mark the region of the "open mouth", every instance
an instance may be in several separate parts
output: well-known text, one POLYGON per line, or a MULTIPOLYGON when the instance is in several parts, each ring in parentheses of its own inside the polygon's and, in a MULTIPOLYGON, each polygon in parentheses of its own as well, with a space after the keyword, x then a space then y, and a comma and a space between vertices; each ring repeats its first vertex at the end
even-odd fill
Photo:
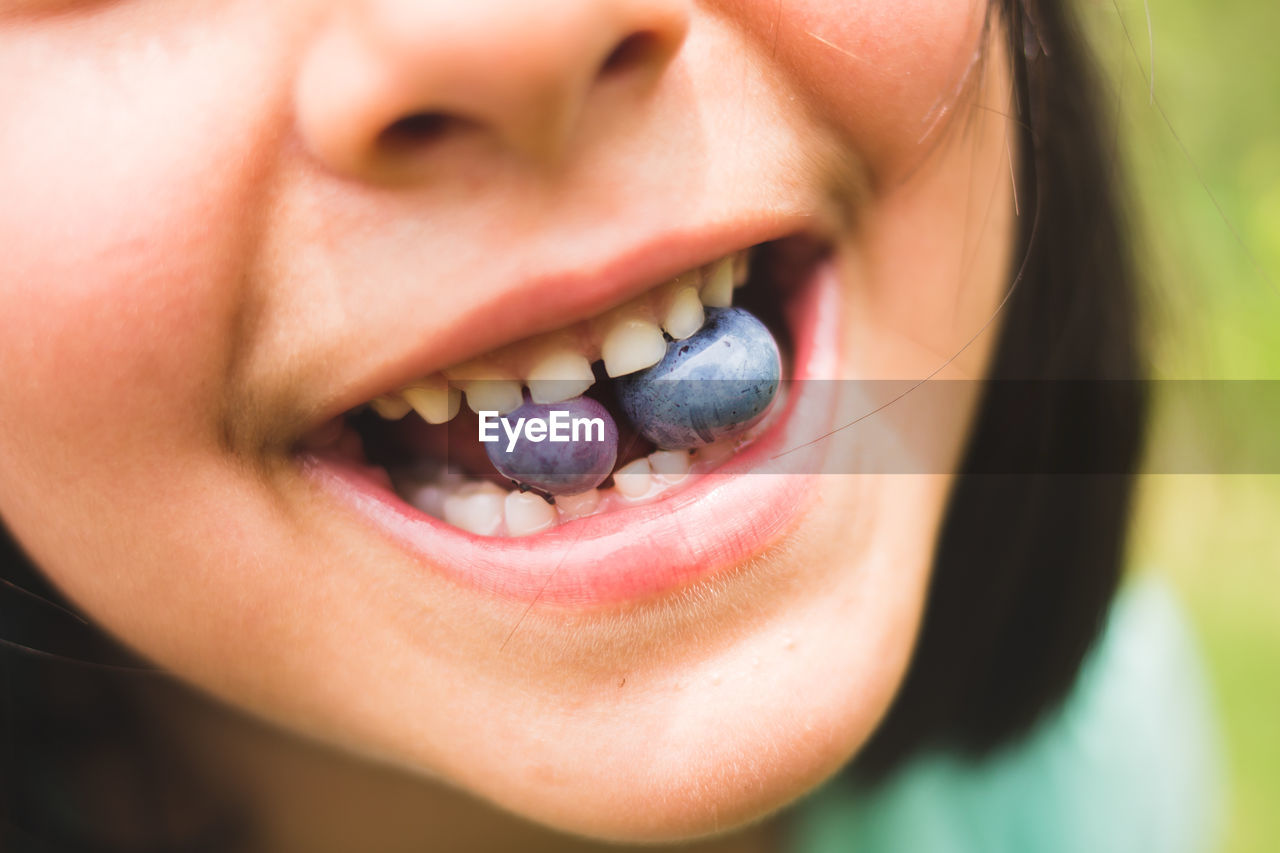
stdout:
MULTIPOLYGON (((306 468, 387 530, 436 562, 453 563, 469 580, 525 598, 597 601, 650 593, 719 564, 717 549, 692 542, 685 527, 715 505, 728 480, 746 480, 748 507, 723 518, 721 536, 752 552, 802 503, 795 477, 766 477, 770 457, 788 445, 787 424, 815 426, 813 405, 806 410, 801 380, 826 374, 834 348, 834 272, 830 248, 808 235, 795 235, 741 249, 689 270, 587 320, 505 346, 378 395, 305 437, 300 453, 306 468), (710 335, 720 335, 739 316, 761 328, 760 337, 714 343, 751 355, 776 347, 776 394, 721 431, 701 427, 684 442, 645 424, 626 394, 710 335), (512 474, 500 451, 514 447, 517 416, 560 406, 597 413, 616 427, 616 442, 587 481, 562 488, 512 474), (674 519, 686 554, 656 572, 627 572, 645 560, 634 548, 674 519), (566 551, 572 544, 579 567, 557 564, 561 585, 551 589, 545 550, 566 551), (742 537, 744 523, 757 536, 742 537)), ((705 381, 670 382, 671 393, 693 397, 707 393, 705 381)))

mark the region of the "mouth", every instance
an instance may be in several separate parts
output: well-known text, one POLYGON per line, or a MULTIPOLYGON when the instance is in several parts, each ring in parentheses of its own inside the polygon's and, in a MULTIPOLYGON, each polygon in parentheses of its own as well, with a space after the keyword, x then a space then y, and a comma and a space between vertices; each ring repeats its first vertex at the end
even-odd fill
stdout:
MULTIPOLYGON (((326 492, 430 566, 465 586, 521 601, 580 607, 640 601, 743 566, 797 526, 811 502, 811 475, 787 472, 817 470, 821 444, 799 448, 832 421, 832 407, 807 379, 832 377, 836 363, 839 289, 832 246, 812 235, 799 233, 733 250, 668 279, 586 320, 516 341, 379 393, 304 435, 295 452, 303 471, 326 492), (771 403, 739 427, 674 444, 631 422, 621 389, 666 365, 683 343, 701 340, 721 315, 744 312, 759 320, 777 345, 782 377, 771 403), (616 445, 588 487, 558 489, 514 479, 494 454, 494 435, 500 448, 518 414, 559 405, 588 406, 616 424, 616 445)), ((680 393, 699 394, 697 382, 671 383, 680 393)), ((761 342, 749 339, 739 348, 758 352, 761 342)))

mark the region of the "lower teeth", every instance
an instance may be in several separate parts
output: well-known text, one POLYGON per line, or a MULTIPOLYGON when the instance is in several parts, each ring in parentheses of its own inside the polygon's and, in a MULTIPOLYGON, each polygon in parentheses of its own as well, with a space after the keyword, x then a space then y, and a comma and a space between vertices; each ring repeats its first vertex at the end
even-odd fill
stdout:
POLYGON ((701 474, 711 472, 751 439, 740 436, 723 440, 693 451, 657 451, 627 464, 613 473, 613 486, 548 499, 533 491, 507 490, 491 481, 469 477, 436 462, 390 472, 398 495, 422 512, 479 536, 524 536, 571 521, 657 500, 701 474))

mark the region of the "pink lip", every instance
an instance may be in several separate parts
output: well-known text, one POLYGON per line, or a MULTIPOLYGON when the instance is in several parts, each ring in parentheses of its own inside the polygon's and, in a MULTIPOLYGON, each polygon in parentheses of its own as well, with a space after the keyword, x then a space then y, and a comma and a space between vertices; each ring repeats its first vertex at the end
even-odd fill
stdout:
POLYGON ((572 271, 535 275, 518 282, 490 301, 470 306, 466 314, 457 318, 450 333, 432 336, 381 369, 345 387, 312 420, 309 430, 376 396, 393 391, 448 364, 458 363, 501 344, 562 327, 598 314, 610 306, 619 304, 681 273, 726 256, 743 247, 773 241, 817 227, 811 216, 758 215, 700 228, 676 228, 640 244, 595 263, 580 261, 572 271), (523 305, 520 312, 505 311, 503 305, 523 305))
MULTIPOLYGON (((491 538, 472 535, 418 511, 368 473, 328 457, 304 455, 303 470, 320 488, 412 552, 428 570, 441 572, 456 582, 488 594, 567 607, 591 607, 643 600, 740 566, 795 527, 808 509, 814 474, 786 474, 771 458, 780 451, 799 445, 813 436, 815 426, 830 423, 834 413, 829 399, 819 390, 824 382, 794 382, 783 413, 766 433, 714 472, 660 501, 570 522, 543 533, 517 538, 491 538)), ((799 380, 833 377, 836 357, 839 289, 833 262, 821 262, 790 304, 795 345, 795 378, 799 380)), ((817 471, 825 447, 820 443, 786 455, 786 470, 817 471)))

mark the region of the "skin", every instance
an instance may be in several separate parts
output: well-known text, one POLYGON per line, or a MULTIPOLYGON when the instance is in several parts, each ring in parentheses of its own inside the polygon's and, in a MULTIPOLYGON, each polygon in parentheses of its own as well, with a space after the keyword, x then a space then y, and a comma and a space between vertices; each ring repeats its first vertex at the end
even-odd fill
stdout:
MULTIPOLYGON (((155 697, 158 719, 183 735, 212 775, 247 785, 263 828, 262 849, 351 849, 355 837, 387 851, 452 832, 460 849, 569 849, 559 831, 597 840, 686 842, 754 824, 805 793, 846 763, 876 727, 903 676, 918 624, 949 476, 821 476, 799 529, 758 556, 754 569, 691 597, 585 614, 520 605, 456 587, 317 492, 301 474, 290 449, 332 401, 406 358, 440 367, 555 322, 503 307, 516 283, 541 270, 592 269, 654 235, 764 209, 806 215, 835 240, 844 285, 838 376, 918 379, 956 355, 941 376, 983 375, 1007 278, 1013 224, 1006 65, 974 2, 563 0, 549 6, 516 0, 306 0, 199 2, 0 0, 0 112, 13 119, 0 124, 0 241, 7 258, 0 272, 0 515, 35 561, 86 614, 195 690, 155 697), (393 122, 429 110, 451 118, 435 141, 388 138, 393 122), (632 34, 647 33, 647 49, 603 73, 602 60, 632 34)), ((777 840, 769 822, 713 843, 765 850, 777 840)), ((960 416, 938 440, 954 458, 969 419, 960 416)))

